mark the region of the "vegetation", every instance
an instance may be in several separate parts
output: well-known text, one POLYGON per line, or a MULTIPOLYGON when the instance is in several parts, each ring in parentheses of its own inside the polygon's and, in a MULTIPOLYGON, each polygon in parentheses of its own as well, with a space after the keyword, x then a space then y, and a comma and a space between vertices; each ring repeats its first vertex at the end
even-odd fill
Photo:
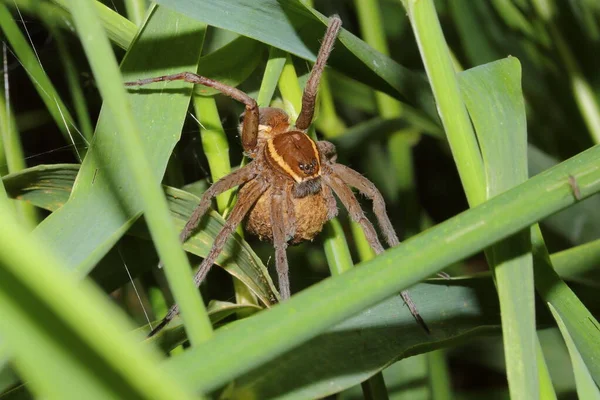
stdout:
POLYGON ((597 294, 600 281, 600 59, 595 57, 600 41, 600 7, 596 1, 524 0, 364 0, 346 1, 206 0, 102 0, 0 0, 0 26, 3 37, 4 82, 0 110, 0 398, 106 399, 277 398, 461 399, 486 397, 520 399, 600 399, 600 305, 597 294), (303 86, 328 19, 332 13, 339 13, 344 25, 321 86, 317 119, 309 134, 335 142, 341 162, 362 172, 379 186, 403 244, 375 257, 358 227, 342 211, 315 241, 289 249, 293 298, 276 306, 277 289, 270 277, 272 247, 240 232, 229 242, 198 296, 190 269, 206 255, 235 198, 235 190, 221 195, 198 233, 181 249, 177 236, 208 184, 245 162, 236 129, 243 106, 207 88, 174 82, 126 90, 122 82, 192 70, 245 90, 263 106, 276 105, 297 116, 303 86), (152 340, 144 337, 176 300, 183 314, 152 340), (407 288, 432 333, 419 328, 398 293, 407 288), (166 267, 157 270, 159 255, 166 267))

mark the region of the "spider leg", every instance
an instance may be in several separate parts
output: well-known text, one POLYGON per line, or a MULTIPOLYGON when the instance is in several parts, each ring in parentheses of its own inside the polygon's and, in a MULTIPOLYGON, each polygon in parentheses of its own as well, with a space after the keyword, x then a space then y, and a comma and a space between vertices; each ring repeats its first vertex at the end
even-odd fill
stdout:
POLYGON ((225 95, 244 104, 246 109, 242 126, 242 144, 245 151, 251 154, 257 144, 259 120, 259 109, 256 101, 245 93, 238 89, 215 80, 190 72, 182 72, 175 74, 155 77, 129 82, 125 82, 125 86, 140 86, 156 82, 181 80, 189 83, 198 84, 216 89, 225 95))
POLYGON ((301 130, 307 129, 310 125, 313 118, 316 99, 319 82, 328 58, 332 50, 341 26, 341 19, 336 14, 330 18, 327 30, 320 48, 318 54, 317 58, 305 87, 302 100, 302 107, 296 122, 296 127, 301 130))
POLYGON ((384 250, 382 245, 377 236, 376 230, 371 222, 366 217, 351 189, 338 177, 333 174, 331 175, 324 175, 323 178, 327 186, 331 187, 347 210, 351 218, 361 226, 370 245, 377 254, 381 254, 384 250))
MULTIPOLYGON (((194 277, 194 281, 197 287, 199 286, 221 252, 227 240, 242 221, 246 214, 264 191, 266 187, 263 183, 255 180, 248 183, 240 192, 238 200, 225 224, 216 237, 211 249, 200 265, 194 277)), ((179 308, 176 303, 170 309, 167 314, 158 326, 157 326, 149 333, 148 337, 154 336, 158 332, 172 320, 179 312, 179 308)))
POLYGON ((319 151, 322 157, 321 163, 335 163, 337 159, 337 153, 336 148, 334 144, 328 141, 321 140, 316 142, 319 151))
POLYGON ((275 250, 276 266, 280 293, 282 301, 290 298, 289 270, 286 252, 287 246, 287 239, 285 219, 285 215, 288 202, 288 195, 284 193, 274 193, 271 200, 271 222, 273 233, 273 241, 275 250))
POLYGON ((289 195, 286 196, 286 210, 287 222, 286 227, 287 241, 288 241, 294 238, 296 231, 296 219, 293 198, 289 195))
POLYGON ((336 217, 338 213, 338 209, 336 200, 332 192, 331 188, 327 185, 322 185, 323 195, 325 199, 327 206, 328 211, 327 215, 328 221, 336 217))
POLYGON ((211 205, 211 200, 218 195, 232 188, 240 185, 250 180, 256 176, 255 164, 251 162, 245 166, 237 170, 222 178, 209 187, 204 193, 199 204, 195 209, 180 234, 180 241, 183 243, 189 239, 199 224, 202 217, 208 210, 211 205))
POLYGON ((330 165, 336 175, 347 184, 358 189, 364 195, 371 199, 373 203, 373 209, 381 229, 384 235, 385 239, 389 246, 393 247, 399 244, 399 240, 391 223, 387 214, 384 200, 381 194, 374 184, 356 171, 344 165, 335 163, 330 165))
MULTIPOLYGON (((347 175, 343 176, 344 180, 342 182, 342 177, 338 177, 338 171, 337 167, 342 167, 353 172, 361 178, 359 189, 363 187, 364 181, 368 182, 383 201, 378 191, 373 184, 357 172, 340 164, 329 163, 329 167, 333 168, 333 174, 324 176, 325 182, 331 187, 348 211, 352 219, 360 224, 370 245, 377 254, 381 254, 384 250, 378 238, 375 230, 371 222, 367 219, 351 189, 345 184, 347 183, 356 187, 354 179, 346 180, 347 175)), ((411 313, 419 325, 421 325, 426 332, 430 333, 428 326, 420 315, 416 306, 407 291, 402 291, 400 294, 411 313)), ((396 240, 395 244, 399 243, 397 237, 385 212, 385 205, 383 202, 383 214, 388 223, 392 233, 392 237, 396 240)), ((388 237, 388 243, 391 244, 388 237)))

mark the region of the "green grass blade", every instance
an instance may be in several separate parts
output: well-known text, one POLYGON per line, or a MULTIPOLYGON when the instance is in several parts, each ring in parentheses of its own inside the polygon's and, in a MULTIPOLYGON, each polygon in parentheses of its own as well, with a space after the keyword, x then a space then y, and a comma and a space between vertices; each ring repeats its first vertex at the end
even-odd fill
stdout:
POLYGON ((286 56, 284 52, 272 46, 269 50, 269 56, 257 98, 257 102, 260 107, 268 107, 274 94, 286 61, 286 56))
POLYGON ((577 177, 583 198, 600 191, 600 147, 595 147, 472 209, 460 214, 406 241, 401 245, 343 274, 323 281, 297 294, 285 303, 237 324, 234 329, 220 332, 210 341, 171 360, 169 366, 200 390, 208 390, 313 337, 327 328, 387 298, 444 268, 498 241, 575 202, 566 177, 570 174, 577 177))
POLYGON ((535 227, 532 234, 532 241, 534 252, 534 268, 536 287, 537 291, 544 301, 558 311, 560 318, 556 323, 564 325, 575 344, 596 383, 600 385, 600 366, 597 361, 600 357, 600 324, 577 296, 573 293, 572 289, 563 282, 556 273, 553 268, 539 227, 535 227))
POLYGON ((551 378, 547 363, 543 353, 539 338, 539 336, 536 341, 537 358, 539 374, 538 378, 539 380, 539 391, 541 399, 556 400, 557 397, 551 378))
POLYGON ((600 263, 600 239, 553 254, 551 257, 552 264, 557 273, 562 277, 566 277, 577 282, 590 282, 596 285, 600 285, 600 270, 597 268, 600 263))
MULTIPOLYGON (((26 166, 21 141, 10 105, 7 101, 4 92, 0 96, 0 150, 3 154, 7 167, 9 173, 14 173, 24 169, 26 166)), ((20 204, 14 204, 21 221, 32 230, 37 225, 38 221, 37 211, 30 204, 20 204)), ((4 88, 8 89, 8 85, 4 88)), ((6 94, 10 94, 9 90, 6 94)))
POLYGON ((146 9, 147 7, 146 0, 125 0, 125 6, 128 18, 130 20, 138 26, 140 26, 143 24, 143 20, 147 10, 146 9))
MULTIPOLYGON (((568 242, 574 244, 581 244, 589 242, 600 237, 600 225, 594 222, 600 220, 600 196, 594 196, 581 202, 568 209, 547 218, 543 221, 543 226, 563 238, 568 242)), ((529 145, 528 153, 530 176, 535 175, 557 164, 560 161, 552 157, 542 151, 533 145, 529 145)))
POLYGON ((410 18, 413 29, 430 82, 442 121, 465 192, 472 207, 485 200, 485 184, 484 170, 481 157, 473 128, 466 109, 462 101, 457 79, 446 42, 432 0, 417 1, 413 0, 402 0, 410 18))
MULTIPOLYGON (((525 108, 521 89, 521 66, 517 59, 510 58, 477 67, 460 74, 460 84, 464 100, 476 130, 485 169, 487 184, 487 197, 491 198, 525 181, 528 177, 527 162, 527 141, 525 108)), ((531 399, 539 397, 538 373, 537 369, 534 297, 533 264, 529 229, 492 246, 486 253, 496 279, 502 314, 503 336, 508 378, 511 397, 516 398, 531 399)))
POLYGON ((67 142, 73 144, 76 156, 80 161, 83 157, 88 144, 86 140, 78 130, 70 113, 60 96, 41 65, 37 56, 27 40, 21 32, 8 9, 5 5, 0 4, 0 26, 17 57, 30 78, 34 86, 53 118, 56 125, 61 131, 67 142))
MULTIPOLYGON (((48 166, 37 166, 3 177, 9 196, 14 199, 22 200, 49 211, 55 211, 64 205, 67 201, 79 169, 79 165, 67 164, 57 164, 48 166)), ((267 305, 274 303, 277 297, 276 290, 265 266, 249 245, 240 237, 236 235, 226 243, 224 250, 216 262, 241 281, 267 305)), ((128 246, 121 246, 122 254, 114 249, 100 261, 92 273, 92 277, 108 292, 112 292, 130 280, 129 275, 123 267, 121 257, 128 259, 128 246)), ((127 263, 130 273, 134 277, 156 265, 153 246, 146 241, 151 238, 143 221, 137 221, 127 233, 145 241, 132 246, 134 253, 127 263), (145 254, 142 258, 139 253, 145 254)), ((206 257, 217 234, 226 222, 217 212, 210 211, 204 221, 202 229, 195 234, 184 246, 184 250, 201 257, 206 257)), ((171 215, 177 228, 183 228, 200 199, 192 194, 176 188, 164 187, 171 215)))
POLYGON ((157 355, 124 334, 131 327, 123 315, 115 310, 104 295, 87 282, 80 282, 62 268, 59 260, 44 243, 34 243, 11 217, 5 205, 0 204, 0 220, 3 228, 0 232, 0 302, 4 316, 0 321, 0 331, 9 344, 19 370, 32 386, 34 392, 46 398, 78 399, 82 396, 92 399, 121 398, 171 399, 193 398, 182 383, 159 369, 157 355))
POLYGON ((431 390, 431 396, 432 400, 448 400, 453 399, 451 385, 450 374, 444 351, 440 350, 431 352, 426 354, 429 374, 429 382, 431 390))
MULTIPOLYGON (((95 8, 95 12, 98 18, 97 22, 100 22, 105 30, 110 40, 112 41, 124 50, 128 50, 135 36, 138 29, 135 23, 120 15, 115 11, 98 1, 94 0, 93 3, 95 8)), ((51 0, 55 3, 59 4, 66 10, 70 10, 70 4, 69 0, 51 0)))
MULTIPOLYGON (((167 208, 167 204, 156 176, 156 163, 153 159, 154 166, 148 161, 154 154, 145 148, 127 98, 121 75, 108 40, 101 26, 97 24, 97 18, 92 4, 75 1, 70 2, 70 8, 85 51, 95 76, 98 81, 101 94, 105 103, 106 111, 113 119, 115 132, 119 132, 115 142, 121 149, 115 151, 122 155, 122 169, 128 171, 134 184, 129 189, 138 192, 140 199, 139 207, 144 210, 146 219, 156 245, 176 301, 186 322, 186 329, 191 343, 195 345, 211 337, 212 329, 205 309, 194 284, 190 279, 189 263, 183 252, 167 208)), ((186 22, 177 17, 175 25, 176 33, 181 34, 179 25, 186 22)), ((114 174, 108 173, 108 179, 114 182, 124 171, 114 174)), ((103 158, 95 147, 93 157, 103 158)), ((195 25, 191 32, 199 28, 195 25)), ((79 184, 78 188, 86 187, 79 184)))
POLYGON ((88 142, 91 142, 94 129, 85 99, 84 93, 79 80, 79 73, 73 59, 64 37, 62 33, 54 26, 50 24, 49 28, 57 43, 57 47, 64 66, 66 78, 74 106, 77 119, 79 125, 82 133, 88 142))
POLYGON ((568 348, 575 377, 579 399, 585 399, 596 400, 600 399, 600 390, 592 377, 590 372, 583 359, 580 351, 570 335, 569 331, 561 317, 560 313, 549 303, 548 304, 549 308, 556 320, 568 348))
MULTIPOLYGON (((84 276, 102 256, 106 253, 141 212, 142 206, 133 176, 122 172, 127 169, 126 156, 120 152, 121 146, 118 134, 114 136, 116 119, 105 108, 101 112, 96 130, 95 140, 91 148, 93 155, 85 159, 81 169, 70 201, 41 224, 37 231, 48 238, 57 252, 67 261, 66 268, 78 270, 84 276), (114 194, 115 188, 120 188, 119 195, 114 194)), ((149 19, 140 36, 124 59, 122 67, 128 81, 144 77, 178 72, 182 69, 196 69, 199 52, 197 45, 202 26, 181 16, 159 8, 149 19), (170 39, 158 41, 150 39, 165 36, 170 39), (168 59, 168 65, 163 64, 168 59)), ((153 164, 152 179, 158 182, 163 174, 170 154, 179 137, 187 110, 191 93, 189 86, 173 83, 167 87, 176 93, 162 93, 161 86, 129 91, 130 106, 137 118, 137 124, 144 133, 142 148, 148 153, 153 164)))

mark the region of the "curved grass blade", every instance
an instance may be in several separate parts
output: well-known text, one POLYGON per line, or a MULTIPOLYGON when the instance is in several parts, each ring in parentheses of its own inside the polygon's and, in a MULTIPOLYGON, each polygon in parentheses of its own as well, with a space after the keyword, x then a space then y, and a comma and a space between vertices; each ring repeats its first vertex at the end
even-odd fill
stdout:
MULTIPOLYGON (((480 336, 501 335, 500 311, 493 283, 488 277, 456 278, 449 280, 434 279, 411 287, 411 294, 432 325, 432 336, 427 335, 415 324, 413 318, 397 295, 348 319, 296 348, 291 349, 268 362, 237 378, 232 393, 232 398, 250 398, 271 399, 283 397, 293 399, 321 398, 353 386, 374 375, 394 362, 442 348, 456 346, 480 336)), ((546 310, 542 301, 535 304, 540 311, 538 326, 542 328, 553 325, 553 318, 546 310)), ((594 289, 586 288, 577 293, 595 305, 594 313, 600 313, 600 305, 594 302, 594 289)), ((227 325, 224 330, 233 329, 227 325)))
MULTIPOLYGON (((123 84, 123 77, 117 63, 106 34, 98 23, 93 4, 71 0, 69 4, 81 42, 93 73, 98 82, 98 87, 104 103, 105 115, 110 115, 108 123, 113 125, 110 130, 115 148, 95 146, 87 159, 96 161, 108 185, 98 194, 104 194, 107 200, 115 199, 123 203, 121 209, 127 213, 127 190, 138 194, 133 207, 138 207, 145 212, 145 217, 161 259, 174 297, 180 308, 180 312, 186 321, 186 330, 192 344, 200 343, 212 335, 212 327, 209 322, 204 305, 198 295, 197 289, 190 279, 189 262, 181 248, 177 235, 169 215, 167 205, 160 184, 157 180, 162 174, 156 175, 157 162, 152 160, 153 153, 144 151, 145 143, 137 124, 123 84), (110 158, 121 156, 121 169, 117 171, 110 168, 115 166, 110 158), (129 184, 126 190, 120 184, 129 184), (129 179, 121 179, 127 175, 129 179)), ((94 183, 93 177, 91 182, 79 179, 72 198, 82 192, 89 192, 94 183)), ((181 25, 187 22, 177 18, 170 33, 178 34, 181 25)), ((195 38, 200 27, 188 26, 190 30, 188 34, 195 38)), ((145 53, 143 58, 150 59, 160 58, 152 54, 145 53)), ((162 43, 154 36, 152 43, 162 43)), ((160 33, 166 33, 163 26, 160 33)), ((156 15, 162 14, 160 8, 156 15)), ((182 34, 181 41, 186 37, 182 34)), ((83 165, 82 171, 87 170, 83 165)))
POLYGON ((560 313, 548 302, 548 306, 558 324, 560 330, 566 343, 570 355, 576 382, 577 391, 579 399, 600 400, 600 391, 585 363, 577 346, 569 333, 569 331, 561 317, 560 313))
MULTIPOLYGON (((80 275, 86 275, 100 258, 107 252, 140 214, 143 208, 132 176, 122 172, 127 170, 125 155, 120 152, 121 146, 113 117, 104 107, 101 112, 90 154, 84 161, 74 186, 72 196, 66 205, 46 219, 36 230, 38 234, 44 236, 65 260, 67 269, 77 269, 80 275)), ((160 7, 153 13, 123 61, 121 68, 127 80, 137 79, 151 74, 167 74, 185 70, 196 70, 199 54, 198 39, 203 27, 199 24, 160 7)), ((159 86, 147 90, 133 91, 129 93, 130 104, 141 132, 144 150, 152 164, 154 178, 145 178, 159 180, 163 174, 169 157, 180 135, 192 91, 176 82, 163 89, 159 86)))
MULTIPOLYGON (((527 138, 525 109, 521 86, 521 66, 516 58, 512 57, 465 71, 459 75, 461 92, 476 131, 486 176, 486 198, 491 198, 525 181, 528 177, 527 162, 527 138)), ((539 397, 535 324, 533 266, 530 229, 526 229, 494 245, 485 252, 494 273, 501 307, 503 335, 508 379, 511 396, 515 398, 531 399, 539 397)))
POLYGON ((0 4, 0 26, 22 66, 29 76, 31 81, 52 117, 68 143, 73 143, 77 159, 81 160, 85 153, 89 138, 84 138, 78 130, 68 109, 47 75, 37 56, 24 36, 17 25, 8 9, 4 4, 0 4))
MULTIPOLYGON (((68 164, 58 164, 48 166, 41 165, 3 177, 8 195, 13 198, 29 202, 36 206, 54 212, 67 202, 80 165, 68 164)), ((138 238, 144 239, 144 243, 131 244, 134 253, 128 258, 128 245, 121 246, 121 254, 113 250, 103 258, 91 273, 92 277, 109 293, 130 280, 123 266, 122 255, 126 260, 132 277, 156 264, 154 247, 149 243, 149 233, 143 221, 137 221, 127 233, 138 238), (145 254, 141 259, 139 254, 145 254)), ((249 245, 239 235, 234 235, 227 243, 216 263, 243 282, 267 306, 274 304, 278 296, 277 291, 265 266, 249 245)), ((217 234, 226 222, 216 211, 211 211, 204 219, 202 227, 184 246, 184 250, 204 258, 208 253, 217 234)), ((176 188, 165 187, 165 193, 171 214, 177 227, 182 228, 199 202, 197 196, 176 188)))
POLYGON ((10 347, 10 351, 23 378, 29 381, 34 392, 45 398, 77 399, 83 397, 91 399, 121 398, 136 399, 168 399, 193 398, 189 390, 176 378, 160 371, 158 367, 158 355, 149 348, 145 348, 132 338, 124 338, 124 333, 131 329, 126 317, 115 309, 105 296, 87 282, 81 282, 62 268, 60 260, 51 249, 41 242, 33 242, 31 238, 10 215, 10 210, 0 204, 0 220, 3 228, 0 232, 0 304, 2 311, 0 322, 0 331, 10 347))

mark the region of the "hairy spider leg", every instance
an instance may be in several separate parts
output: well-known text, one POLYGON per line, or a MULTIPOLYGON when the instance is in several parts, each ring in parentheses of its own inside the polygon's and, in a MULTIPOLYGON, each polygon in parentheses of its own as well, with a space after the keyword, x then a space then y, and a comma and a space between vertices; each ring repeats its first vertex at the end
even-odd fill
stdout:
MULTIPOLYGON (((384 250, 377 236, 377 234, 372 224, 366 217, 357 200, 349 186, 355 187, 364 195, 373 201, 373 208, 381 228, 388 244, 393 247, 400 243, 385 210, 385 204, 381 194, 374 184, 352 169, 343 165, 330 163, 329 167, 333 169, 334 174, 328 177, 327 182, 338 196, 348 211, 352 219, 356 222, 360 224, 370 245, 377 254, 381 254, 384 250)), ((415 319, 423 328, 427 333, 431 332, 421 316, 415 304, 407 291, 402 291, 400 294, 415 319)))
POLYGON ((320 48, 318 54, 316 61, 312 69, 303 93, 301 110, 296 121, 296 127, 301 130, 307 129, 313 120, 316 98, 320 79, 336 39, 341 26, 341 19, 336 14, 330 18, 327 30, 320 48))
MULTIPOLYGON (((226 222, 217 235, 211 249, 200 265, 194 276, 194 281, 197 288, 205 278, 208 272, 223 249, 229 237, 230 237, 259 197, 263 194, 266 189, 266 185, 263 181, 253 180, 246 184, 239 194, 239 198, 231 212, 229 217, 226 222)), ((149 338, 157 333, 173 319, 179 312, 179 307, 176 303, 169 310, 167 314, 158 326, 153 329, 148 335, 149 338)))
POLYGON ((125 83, 125 86, 141 86, 156 82, 181 80, 189 83, 198 84, 216 89, 225 95, 244 104, 245 110, 241 136, 242 144, 245 152, 252 156, 257 145, 259 125, 259 108, 255 100, 245 93, 238 89, 206 77, 189 72, 180 73, 144 79, 125 83))
POLYGON ((286 250, 288 245, 287 240, 285 221, 285 217, 287 202, 287 195, 284 193, 278 193, 273 195, 271 202, 271 222, 273 234, 273 242, 275 250, 276 266, 278 277, 279 289, 282 300, 288 299, 291 296, 289 278, 289 270, 286 250))

